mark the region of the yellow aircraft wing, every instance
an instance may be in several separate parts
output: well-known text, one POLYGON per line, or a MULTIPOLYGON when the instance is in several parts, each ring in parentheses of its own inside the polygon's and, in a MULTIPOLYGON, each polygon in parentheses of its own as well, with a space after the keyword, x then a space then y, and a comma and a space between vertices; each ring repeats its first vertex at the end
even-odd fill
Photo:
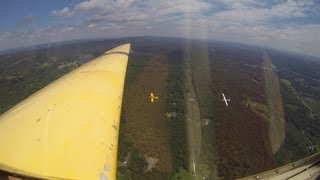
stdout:
POLYGON ((82 66, 57 80, 26 99, 5 113, 0 118, 0 169, 22 175, 48 179, 84 179, 88 180, 99 179, 115 179, 116 175, 116 167, 117 156, 119 123, 124 82, 130 48, 130 44, 126 44, 108 51, 93 61, 82 66))

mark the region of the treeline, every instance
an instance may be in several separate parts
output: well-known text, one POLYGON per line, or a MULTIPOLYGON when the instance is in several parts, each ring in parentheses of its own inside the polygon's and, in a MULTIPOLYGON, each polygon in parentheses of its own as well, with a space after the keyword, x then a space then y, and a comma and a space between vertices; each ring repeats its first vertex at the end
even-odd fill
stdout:
POLYGON ((183 62, 184 64, 183 55, 183 51, 179 49, 168 53, 169 65, 168 69, 169 69, 168 77, 167 82, 168 80, 167 93, 167 112, 175 112, 176 116, 168 120, 168 124, 170 129, 170 142, 172 150, 172 156, 173 168, 177 173, 182 166, 186 170, 188 166, 188 157, 186 133, 185 114, 184 89, 184 71, 183 66, 184 68, 183 62))

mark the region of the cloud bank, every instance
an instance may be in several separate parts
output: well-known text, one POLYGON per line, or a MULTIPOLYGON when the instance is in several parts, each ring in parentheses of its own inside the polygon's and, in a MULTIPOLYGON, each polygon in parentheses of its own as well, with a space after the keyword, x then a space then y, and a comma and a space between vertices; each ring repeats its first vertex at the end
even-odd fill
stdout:
POLYGON ((147 35, 177 37, 183 37, 224 40, 272 47, 318 56, 320 56, 319 48, 320 46, 320 3, 315 0, 272 0, 268 1, 252 0, 171 0, 164 1, 153 0, 87 0, 71 6, 61 7, 61 9, 55 9, 47 13, 61 21, 63 25, 53 24, 49 26, 40 28, 30 32, 4 32, 0 33, 0 40, 8 43, 1 43, 0 48, 5 48, 14 42, 28 44, 73 39, 99 37, 112 37, 135 36, 147 35))

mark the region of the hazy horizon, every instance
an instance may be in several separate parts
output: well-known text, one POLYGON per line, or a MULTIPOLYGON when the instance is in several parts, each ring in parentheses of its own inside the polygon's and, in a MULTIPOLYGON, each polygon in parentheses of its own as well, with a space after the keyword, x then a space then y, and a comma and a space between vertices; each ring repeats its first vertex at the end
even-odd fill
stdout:
POLYGON ((1 7, 0 38, 0 51, 16 48, 48 43, 82 39, 103 38, 103 39, 146 36, 188 38, 237 42, 245 44, 262 46, 320 57, 318 49, 320 45, 320 2, 315 0, 274 0, 261 2, 257 0, 215 0, 211 1, 201 0, 158 1, 152 0, 143 1, 135 0, 90 0, 86 1, 80 0, 72 0, 64 1, 60 0, 47 2, 39 0, 24 2, 15 0, 3 2, 1 7))

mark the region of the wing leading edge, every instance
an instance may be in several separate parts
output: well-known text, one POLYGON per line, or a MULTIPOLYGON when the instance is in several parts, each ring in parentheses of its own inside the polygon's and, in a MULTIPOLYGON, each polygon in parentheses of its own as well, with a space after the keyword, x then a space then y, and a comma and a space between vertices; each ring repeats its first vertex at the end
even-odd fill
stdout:
POLYGON ((96 59, 80 67, 52 83, 26 99, 5 113, 0 118, 0 169, 22 175, 48 179, 115 179, 116 173, 119 122, 124 83, 128 59, 128 55, 130 50, 130 44, 126 44, 108 51, 96 59))

